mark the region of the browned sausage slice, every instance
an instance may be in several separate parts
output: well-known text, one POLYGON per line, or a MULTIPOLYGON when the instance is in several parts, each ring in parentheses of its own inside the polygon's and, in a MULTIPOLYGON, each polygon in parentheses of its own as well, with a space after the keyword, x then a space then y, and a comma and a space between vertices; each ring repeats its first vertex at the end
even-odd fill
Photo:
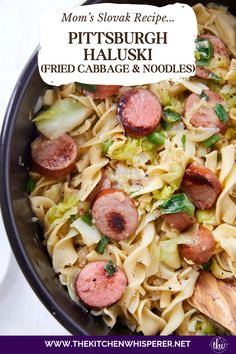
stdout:
POLYGON ((95 99, 103 99, 114 95, 117 94, 120 87, 119 85, 96 85, 96 91, 94 92, 89 92, 85 90, 82 91, 86 94, 92 95, 91 96, 95 99))
POLYGON ((208 90, 203 92, 208 96, 207 100, 194 93, 190 94, 187 99, 185 103, 184 112, 185 117, 190 119, 191 124, 196 127, 219 128, 220 132, 224 133, 227 127, 227 121, 221 122, 219 118, 214 110, 215 104, 222 104, 224 101, 222 97, 218 93, 208 90), (203 103, 199 108, 199 104, 201 99, 205 101, 203 103))
POLYGON ((132 234, 137 227, 138 223, 138 215, 137 210, 131 198, 124 192, 120 190, 116 189, 106 189, 98 194, 96 199, 92 207, 92 213, 93 221, 99 230, 105 235, 113 239, 118 240, 122 240, 126 238, 132 234))
POLYGON ((211 71, 200 66, 196 66, 196 76, 201 77, 199 78, 207 79, 205 80, 209 79, 209 74, 210 76, 211 71))
POLYGON ((216 175, 212 171, 207 168, 203 166, 191 164, 187 168, 184 175, 181 185, 181 189, 188 197, 197 208, 202 209, 208 209, 212 207, 216 201, 222 189, 221 184, 216 175))
POLYGON ((208 262, 209 260, 212 256, 213 255, 216 243, 215 242, 212 234, 210 230, 209 230, 203 226, 200 226, 197 234, 194 239, 193 243, 187 245, 183 244, 179 245, 179 250, 182 257, 188 260, 190 260, 196 264, 200 265, 208 262))
POLYGON ((121 98, 117 108, 117 114, 127 134, 134 136, 145 136, 149 134, 157 127, 161 120, 162 108, 158 97, 151 92, 145 89, 137 88, 139 89, 132 89, 126 92, 121 98))
POLYGON ((116 271, 110 276, 108 276, 104 268, 107 263, 106 261, 94 261, 96 262, 89 263, 83 268, 76 279, 75 284, 75 288, 79 298, 81 299, 83 303, 90 307, 95 308, 103 308, 111 305, 118 301, 124 293, 127 283, 126 274, 116 265, 116 271))
POLYGON ((97 194, 106 189, 110 189, 112 186, 111 180, 105 172, 103 172, 102 175, 101 179, 97 185, 89 195, 87 199, 89 202, 93 203, 94 200, 97 195, 97 194))
MULTIPOLYGON (((224 43, 217 37, 213 35, 209 34, 205 34, 198 37, 199 38, 204 38, 208 40, 213 45, 214 51, 214 56, 222 57, 226 57, 228 60, 228 54, 224 43)), ((204 79, 209 79, 209 74, 212 72, 206 68, 205 68, 198 66, 196 68, 196 75, 204 79)))
POLYGON ((209 40, 212 44, 214 48, 214 52, 220 55, 224 56, 228 56, 228 54, 225 45, 222 40, 215 36, 210 34, 202 34, 204 35, 200 35, 199 38, 204 38, 209 40))
POLYGON ((69 135, 65 134, 54 140, 50 140, 45 137, 41 135, 34 140, 31 145, 31 150, 32 162, 33 166, 38 173, 46 177, 51 178, 57 178, 64 177, 74 169, 75 164, 77 156, 77 145, 73 139, 69 135))
POLYGON ((162 215, 163 218, 171 227, 176 229, 180 231, 181 232, 185 230, 191 226, 196 220, 195 218, 183 212, 178 212, 180 213, 166 214, 162 215))

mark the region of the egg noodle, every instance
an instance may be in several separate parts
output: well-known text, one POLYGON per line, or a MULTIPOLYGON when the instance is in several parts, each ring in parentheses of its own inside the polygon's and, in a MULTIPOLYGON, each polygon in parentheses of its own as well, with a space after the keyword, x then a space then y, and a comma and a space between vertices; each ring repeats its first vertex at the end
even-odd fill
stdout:
MULTIPOLYGON (((30 176, 36 183, 35 188, 29 196, 34 214, 44 228, 44 234, 48 252, 52 258, 53 267, 63 285, 67 287, 71 298, 79 304, 74 285, 75 280, 81 269, 89 262, 101 260, 112 260, 125 272, 128 282, 125 292, 119 301, 110 307, 92 311, 93 316, 101 316, 106 324, 112 328, 118 320, 135 332, 141 332, 145 335, 194 334, 214 334, 214 325, 204 316, 188 304, 187 299, 192 296, 201 267, 181 257, 178 250, 178 245, 191 243, 201 223, 211 231, 217 244, 209 269, 216 278, 231 279, 236 276, 236 171, 235 158, 236 136, 236 19, 223 7, 206 7, 198 3, 193 7, 197 17, 199 34, 207 33, 214 34, 225 43, 230 58, 220 63, 212 60, 211 69, 222 80, 205 80, 198 77, 179 83, 164 81, 154 84, 139 86, 150 91, 158 96, 163 108, 171 110, 181 115, 186 97, 192 93, 199 95, 209 89, 218 93, 224 98, 224 107, 229 115, 228 129, 215 144, 208 147, 204 142, 220 131, 216 128, 194 127, 186 115, 176 123, 160 128, 164 138, 163 144, 156 147, 145 138, 134 138, 126 136, 116 114, 118 97, 132 87, 120 87, 118 94, 104 99, 93 99, 92 94, 86 92, 76 83, 53 88, 46 91, 43 98, 43 105, 52 107, 57 102, 78 102, 85 111, 79 123, 67 132, 78 145, 78 156, 76 164, 76 171, 64 178, 55 180, 43 177, 31 169, 30 176), (121 241, 109 240, 102 254, 96 251, 97 244, 103 236, 95 225, 89 226, 80 219, 81 215, 90 210, 91 204, 86 199, 99 182, 104 170, 116 187, 125 191, 134 201, 138 211, 139 223, 135 233, 121 241), (205 166, 217 175, 222 185, 222 191, 213 209, 197 211, 197 222, 184 232, 171 228, 160 216, 160 205, 179 189, 186 167, 190 162, 205 166), (195 323, 205 323, 205 333, 201 326, 196 329, 195 323)), ((59 122, 54 131, 62 129, 59 122)), ((199 104, 204 105, 204 97, 199 104)))

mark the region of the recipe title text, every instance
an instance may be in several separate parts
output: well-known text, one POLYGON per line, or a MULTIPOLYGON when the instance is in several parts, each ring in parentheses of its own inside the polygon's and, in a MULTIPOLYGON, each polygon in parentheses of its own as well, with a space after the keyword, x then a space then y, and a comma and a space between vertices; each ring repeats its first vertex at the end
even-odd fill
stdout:
POLYGON ((194 42, 197 32, 197 27, 195 15, 191 7, 181 4, 168 5, 160 8, 148 5, 112 4, 98 4, 78 7, 70 11, 64 11, 46 16, 41 27, 41 50, 39 54, 39 67, 42 78, 49 84, 57 85, 77 81, 92 84, 106 84, 135 85, 154 82, 162 80, 193 76, 195 72, 194 53, 194 42), (185 18, 185 26, 189 27, 187 32, 183 26, 183 18, 185 18), (131 74, 127 83, 128 78, 126 74, 131 74))

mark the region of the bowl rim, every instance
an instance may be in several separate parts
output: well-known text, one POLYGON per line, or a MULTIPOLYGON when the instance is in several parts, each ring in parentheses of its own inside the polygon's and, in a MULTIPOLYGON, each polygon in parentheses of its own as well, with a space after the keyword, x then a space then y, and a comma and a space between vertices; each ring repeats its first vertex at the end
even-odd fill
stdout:
POLYGON ((10 150, 12 136, 17 115, 20 105, 32 76, 38 68, 37 58, 39 46, 33 53, 29 60, 22 71, 13 91, 8 104, 3 122, 0 139, 0 178, 1 182, 0 191, 0 201, 3 220, 7 236, 14 254, 23 273, 29 284, 37 296, 54 318, 55 317, 71 334, 89 335, 90 334, 86 331, 68 315, 63 311, 54 298, 43 284, 39 276, 35 270, 29 259, 16 226, 14 219, 13 207, 11 199, 10 186, 10 150))

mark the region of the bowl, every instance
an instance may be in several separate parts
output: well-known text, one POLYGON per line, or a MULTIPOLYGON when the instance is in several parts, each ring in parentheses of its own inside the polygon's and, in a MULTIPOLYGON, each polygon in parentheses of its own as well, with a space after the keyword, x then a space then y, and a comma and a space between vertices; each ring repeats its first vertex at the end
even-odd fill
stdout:
MULTIPOLYGON (((51 265, 51 260, 42 242, 43 238, 42 230, 38 224, 31 221, 33 214, 25 188, 28 172, 30 149, 30 143, 35 136, 35 130, 28 118, 29 114, 37 100, 38 96, 43 93, 47 86, 42 80, 39 74, 37 64, 37 49, 26 65, 18 81, 10 99, 2 129, 0 144, 0 177, 1 183, 0 194, 2 213, 6 229, 12 249, 23 272, 34 291, 47 308, 64 327, 73 334, 94 335, 129 335, 133 333, 121 325, 116 325, 111 331, 103 322, 101 318, 92 316, 71 300, 66 289, 61 284, 51 265)), ((128 3, 143 3, 161 6, 176 2, 174 1, 139 1, 135 0, 128 3)), ((226 5, 232 13, 236 15, 236 1, 221 1, 221 5, 226 5)), ((84 4, 100 3, 105 1, 88 1, 84 4)), ((188 5, 193 5, 199 1, 189 1, 188 5)), ((129 1, 117 1, 117 3, 126 3, 129 1)), ((200 1, 205 4, 209 1, 200 1)))

